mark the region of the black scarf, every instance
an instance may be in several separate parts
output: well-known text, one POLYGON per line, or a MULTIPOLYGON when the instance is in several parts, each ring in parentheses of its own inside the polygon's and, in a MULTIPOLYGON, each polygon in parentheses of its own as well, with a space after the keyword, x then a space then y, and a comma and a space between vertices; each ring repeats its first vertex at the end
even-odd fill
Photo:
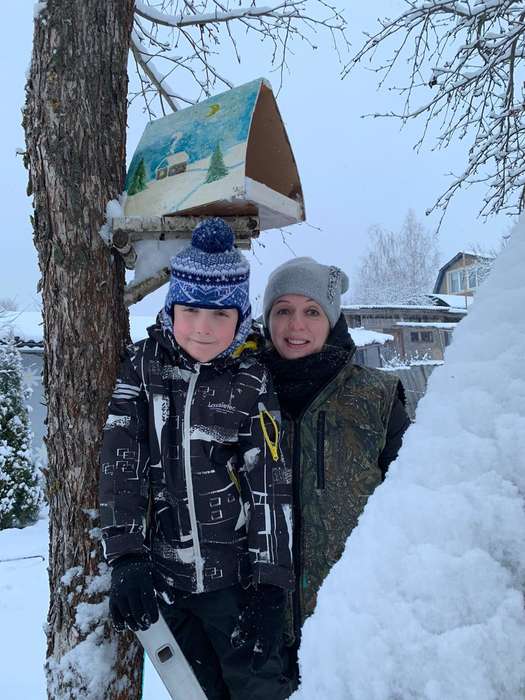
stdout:
POLYGON ((263 358, 272 375, 282 411, 295 420, 320 391, 333 379, 343 366, 349 362, 355 351, 355 346, 349 333, 345 317, 342 313, 336 324, 330 333, 321 351, 298 359, 289 360, 282 358, 273 347, 264 353, 263 358))

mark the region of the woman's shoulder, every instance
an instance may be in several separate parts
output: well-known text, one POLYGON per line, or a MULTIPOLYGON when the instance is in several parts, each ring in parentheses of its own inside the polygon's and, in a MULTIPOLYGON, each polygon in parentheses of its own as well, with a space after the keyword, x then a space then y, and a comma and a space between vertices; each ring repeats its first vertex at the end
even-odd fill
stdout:
POLYGON ((396 391, 400 381, 396 375, 390 372, 377 368, 366 367, 349 361, 342 368, 334 380, 346 390, 360 388, 365 389, 376 389, 385 392, 389 395, 393 392, 396 391))

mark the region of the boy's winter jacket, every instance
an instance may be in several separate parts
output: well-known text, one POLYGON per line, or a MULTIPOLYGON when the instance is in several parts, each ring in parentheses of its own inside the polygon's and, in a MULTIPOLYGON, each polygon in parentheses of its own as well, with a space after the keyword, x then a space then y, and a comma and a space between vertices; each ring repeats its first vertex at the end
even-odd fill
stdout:
POLYGON ((178 347, 171 333, 157 325, 147 329, 150 337, 128 348, 109 407, 102 449, 100 489, 100 511, 104 550, 109 563, 124 555, 147 552, 169 586, 188 592, 212 591, 250 580, 293 588, 291 468, 283 462, 280 447, 280 413, 268 372, 258 361, 253 349, 241 348, 236 357, 220 358, 204 364, 196 362, 178 347))

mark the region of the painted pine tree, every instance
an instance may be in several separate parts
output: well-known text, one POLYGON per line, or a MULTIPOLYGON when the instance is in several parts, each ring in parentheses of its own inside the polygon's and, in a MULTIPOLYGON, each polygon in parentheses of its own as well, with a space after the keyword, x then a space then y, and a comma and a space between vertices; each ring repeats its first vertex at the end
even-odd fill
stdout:
POLYGON ((220 179, 229 173, 225 165, 221 148, 218 142, 212 155, 205 183, 210 183, 220 179))
POLYGON ((128 195, 133 195, 146 189, 146 172, 144 160, 142 157, 133 175, 129 189, 127 191, 128 195))
POLYGON ((40 491, 35 467, 31 454, 31 436, 28 414, 25 402, 29 396, 23 386, 21 356, 12 338, 4 345, 0 346, 0 529, 15 527, 22 527, 35 521, 38 514, 40 499, 40 491))

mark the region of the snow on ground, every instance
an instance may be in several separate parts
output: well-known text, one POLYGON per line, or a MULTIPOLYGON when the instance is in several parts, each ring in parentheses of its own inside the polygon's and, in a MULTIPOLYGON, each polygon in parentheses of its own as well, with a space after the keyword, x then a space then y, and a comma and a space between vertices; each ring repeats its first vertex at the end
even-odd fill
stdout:
POLYGON ((46 642, 43 626, 46 618, 48 601, 47 562, 48 547, 47 538, 47 519, 41 519, 34 526, 21 529, 12 529, 0 531, 0 645, 1 672, 0 677, 0 697, 4 700, 46 700, 43 664, 46 642), (41 554, 46 559, 33 559, 10 562, 1 561, 8 558, 41 554))
MULTIPOLYGON (((0 700, 47 700, 46 683, 43 667, 46 649, 46 640, 44 630, 48 606, 48 583, 47 572, 48 550, 48 518, 43 518, 33 526, 22 529, 0 530, 0 700), (7 562, 12 557, 42 555, 45 561, 40 558, 7 562)), ((169 700, 169 696, 152 666, 147 661, 143 696, 143 700, 169 700)))
POLYGON ((525 697, 525 616, 522 593, 525 579, 524 514, 525 473, 525 221, 521 222, 477 296, 466 319, 458 326, 442 367, 436 367, 396 462, 391 467, 385 483, 375 492, 348 543, 342 559, 335 565, 320 590, 316 612, 305 624, 300 656, 302 683, 293 700, 412 700, 518 700, 525 697))

